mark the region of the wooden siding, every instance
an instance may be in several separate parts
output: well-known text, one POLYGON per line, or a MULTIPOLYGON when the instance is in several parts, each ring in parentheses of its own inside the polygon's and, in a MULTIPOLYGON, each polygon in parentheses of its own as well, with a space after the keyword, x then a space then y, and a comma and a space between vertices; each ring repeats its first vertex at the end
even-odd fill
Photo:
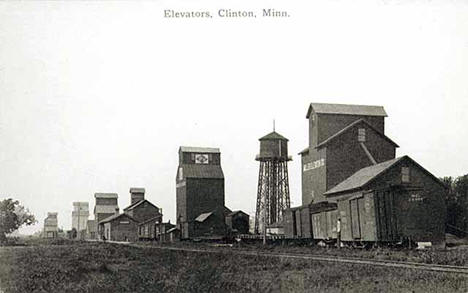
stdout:
POLYGON ((300 238, 302 238, 302 230, 301 215, 300 210, 297 210, 294 215, 295 215, 295 220, 296 232, 296 236, 300 238))
POLYGON ((160 215, 159 210, 158 208, 147 202, 143 202, 143 203, 137 206, 132 209, 127 211, 128 214, 132 217, 138 222, 143 222, 149 219, 157 216, 160 215))
POLYGON ((315 149, 310 149, 308 153, 302 155, 301 161, 302 161, 301 167, 302 181, 302 205, 323 201, 326 199, 323 196, 323 194, 326 190, 327 158, 326 149, 322 149, 318 150, 314 148, 315 149), (312 169, 308 170, 304 170, 304 166, 309 163, 312 163, 323 159, 325 165, 312 169))
POLYGON ((329 190, 362 168, 370 166, 373 164, 358 141, 358 129, 362 128, 366 129, 366 140, 364 144, 374 159, 379 163, 390 160, 395 158, 395 153, 396 147, 391 143, 379 135, 367 125, 364 123, 359 123, 350 130, 339 137, 326 146, 326 155, 327 159, 326 166, 327 173, 326 176, 326 189, 329 190))
POLYGON ((297 234, 296 230, 295 215, 296 209, 286 209, 283 215, 284 217, 284 233, 286 238, 295 238, 297 234))
POLYGON ((297 211, 300 212, 301 224, 301 237, 304 238, 312 238, 312 232, 313 234, 312 228, 312 224, 310 214, 310 210, 308 206, 306 206, 297 211))
POLYGON ((384 133, 384 117, 372 116, 351 115, 331 114, 316 114, 314 120, 309 118, 309 147, 313 148, 331 136, 347 126, 353 122, 359 119, 363 119, 367 121, 371 125, 382 133, 384 133))

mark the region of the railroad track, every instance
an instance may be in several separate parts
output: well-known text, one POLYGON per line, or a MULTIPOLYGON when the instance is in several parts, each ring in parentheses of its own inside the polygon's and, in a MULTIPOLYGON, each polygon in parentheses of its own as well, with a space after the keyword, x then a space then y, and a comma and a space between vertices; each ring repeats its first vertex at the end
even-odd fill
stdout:
MULTIPOLYGON (((380 260, 356 258, 332 256, 286 253, 279 253, 256 251, 250 251, 235 249, 228 251, 230 253, 247 256, 257 256, 272 257, 290 259, 295 259, 310 260, 328 262, 343 263, 376 266, 385 267, 402 268, 449 273, 468 274, 468 267, 462 266, 444 265, 409 262, 386 260, 380 260)), ((128 244, 131 246, 142 248, 151 248, 164 250, 180 251, 202 253, 210 253, 223 254, 227 253, 227 250, 211 249, 185 248, 177 247, 149 246, 134 244, 128 244)))

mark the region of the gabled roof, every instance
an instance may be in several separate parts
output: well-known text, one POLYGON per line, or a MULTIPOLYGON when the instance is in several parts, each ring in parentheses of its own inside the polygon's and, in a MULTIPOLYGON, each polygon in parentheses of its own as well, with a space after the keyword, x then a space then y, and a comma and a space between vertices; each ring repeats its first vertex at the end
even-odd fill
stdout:
POLYGON ((245 215, 249 216, 248 214, 240 210, 236 210, 236 211, 231 212, 226 215, 227 216, 233 216, 239 213, 245 214, 245 215))
POLYGON ((319 103, 311 103, 307 113, 306 118, 309 118, 312 110, 316 113, 321 114, 332 114, 351 115, 374 116, 378 116, 387 117, 387 114, 382 106, 360 105, 337 104, 319 103))
POLYGON ((362 123, 366 124, 367 126, 381 137, 383 138, 396 147, 399 147, 396 143, 375 128, 365 120, 363 119, 358 119, 333 135, 329 137, 325 140, 316 146, 317 149, 322 147, 326 145, 351 129, 355 126, 362 123))
POLYGON ((342 192, 355 190, 362 189, 387 171, 399 162, 405 160, 409 161, 429 176, 431 177, 444 188, 446 188, 444 184, 436 177, 408 156, 405 156, 397 158, 364 168, 358 171, 331 189, 324 193, 325 196, 331 196, 342 192))
POLYGON ((203 213, 198 216, 195 220, 195 221, 199 222, 203 222, 213 214, 213 212, 209 212, 207 213, 203 213))
POLYGON ((222 169, 220 165, 200 164, 182 164, 183 174, 184 178, 206 178, 223 179, 224 175, 222 169))
POLYGON ((346 191, 351 190, 357 189, 363 187, 376 177, 381 174, 388 169, 401 160, 407 156, 403 157, 400 157, 361 169, 331 189, 325 192, 324 195, 329 195, 346 191))
POLYGON ((124 207, 124 211, 127 211, 132 210, 138 206, 146 202, 153 206, 154 207, 159 210, 160 209, 149 201, 145 199, 144 199, 142 200, 141 200, 132 204, 129 206, 125 208, 124 207))
POLYGON ((265 140, 284 140, 288 141, 288 139, 278 133, 274 131, 264 136, 259 139, 260 141, 265 140))
POLYGON ((137 222, 134 218, 129 215, 125 213, 121 213, 123 214, 119 214, 113 215, 102 220, 98 223, 101 224, 106 223, 112 221, 121 217, 124 216, 128 217, 131 220, 135 222, 137 222))
POLYGON ((116 193, 96 193, 94 194, 95 198, 118 198, 118 194, 116 193))
POLYGON ((220 153, 220 152, 219 148, 200 147, 181 146, 180 149, 182 152, 197 153, 220 153))

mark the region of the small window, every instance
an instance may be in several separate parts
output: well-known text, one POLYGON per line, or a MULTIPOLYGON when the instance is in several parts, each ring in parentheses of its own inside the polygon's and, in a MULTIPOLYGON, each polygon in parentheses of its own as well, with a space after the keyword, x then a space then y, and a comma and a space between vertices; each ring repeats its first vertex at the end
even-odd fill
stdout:
POLYGON ((403 183, 407 183, 410 182, 410 171, 409 167, 402 167, 401 171, 402 175, 402 181, 403 183))
POLYGON ((366 140, 366 130, 363 128, 359 128, 358 131, 358 141, 361 142, 365 142, 366 140))
POLYGON ((191 161, 194 162, 195 160, 195 154, 193 153, 191 153, 191 161))

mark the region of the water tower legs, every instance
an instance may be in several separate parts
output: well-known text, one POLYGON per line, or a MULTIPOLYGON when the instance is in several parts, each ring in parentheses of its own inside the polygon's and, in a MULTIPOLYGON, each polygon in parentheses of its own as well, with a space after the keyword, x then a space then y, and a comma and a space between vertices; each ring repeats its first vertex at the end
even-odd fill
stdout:
POLYGON ((259 234, 260 232, 264 234, 266 230, 266 226, 282 221, 283 217, 283 211, 290 206, 289 188, 287 162, 286 160, 270 159, 260 160, 256 213, 255 222, 255 233, 259 234))

